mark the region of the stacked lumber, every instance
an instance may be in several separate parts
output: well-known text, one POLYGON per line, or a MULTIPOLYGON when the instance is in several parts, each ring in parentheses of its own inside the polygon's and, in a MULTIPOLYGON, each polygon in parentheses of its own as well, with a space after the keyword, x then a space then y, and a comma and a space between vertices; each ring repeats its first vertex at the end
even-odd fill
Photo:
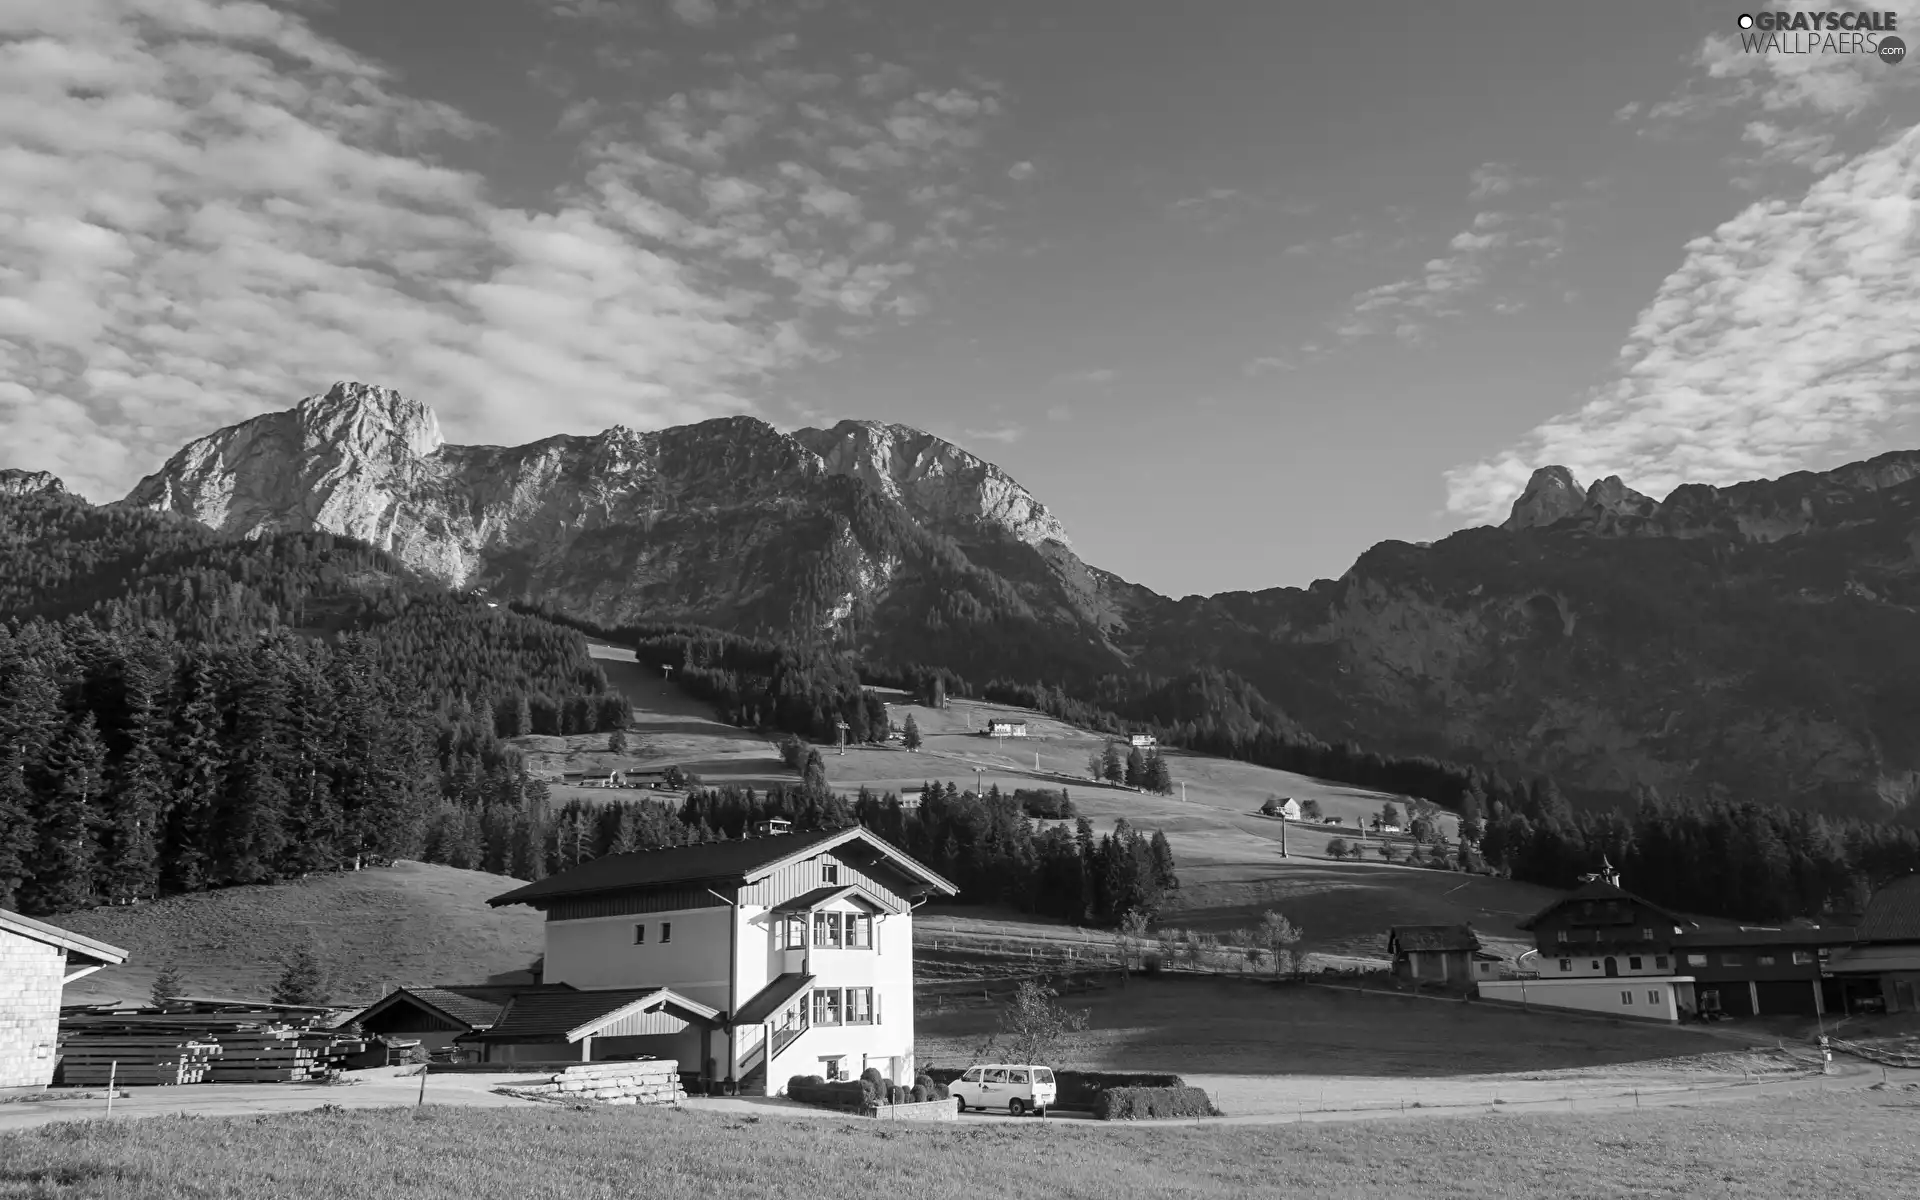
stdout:
POLYGON ((106 1014, 75 1014, 63 1018, 61 1028, 62 1079, 66 1084, 105 1084, 111 1063, 119 1062, 118 1081, 131 1085, 212 1082, 303 1082, 328 1078, 340 1069, 344 1060, 363 1049, 363 1042, 270 1013, 192 1013, 142 1011, 106 1014))
POLYGON ((522 1098, 561 1102, 588 1101, 614 1105, 657 1104, 677 1104, 686 1098, 677 1060, 654 1060, 582 1064, 507 1087, 495 1088, 497 1092, 522 1098))
POLYGON ((210 1073, 212 1061, 222 1052, 219 1042, 182 1039, 178 1036, 143 1036, 124 1034, 110 1037, 96 1037, 62 1045, 60 1067, 62 1083, 68 1086, 101 1086, 109 1084, 133 1086, 169 1086, 204 1082, 210 1073))

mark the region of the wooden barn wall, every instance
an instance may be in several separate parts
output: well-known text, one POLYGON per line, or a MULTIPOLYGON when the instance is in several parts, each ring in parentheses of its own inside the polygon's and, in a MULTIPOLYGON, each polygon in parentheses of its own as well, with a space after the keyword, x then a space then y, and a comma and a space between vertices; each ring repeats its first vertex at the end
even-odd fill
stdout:
POLYGON ((832 850, 822 855, 783 867, 762 879, 741 889, 738 901, 743 905, 772 907, 792 898, 828 886, 822 875, 822 860, 829 858, 840 864, 838 883, 832 886, 861 885, 889 904, 903 910, 910 904, 894 889, 900 882, 894 872, 879 864, 873 871, 863 870, 832 850))
POLYGON ((690 1023, 662 1010, 632 1014, 613 1023, 594 1033, 595 1038, 606 1037, 675 1034, 690 1028, 690 1023))

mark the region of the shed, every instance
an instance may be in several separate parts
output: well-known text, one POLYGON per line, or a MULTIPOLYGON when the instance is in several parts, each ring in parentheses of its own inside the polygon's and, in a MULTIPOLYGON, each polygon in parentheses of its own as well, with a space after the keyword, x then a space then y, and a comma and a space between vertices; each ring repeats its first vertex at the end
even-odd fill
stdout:
POLYGON ((1920 1012, 1920 874, 1912 874, 1875 891, 1855 933, 1855 947, 1832 954, 1828 970, 1842 981, 1847 993, 1847 1010, 1855 1011, 1855 998, 1871 1001, 1871 1006, 1886 1012, 1920 1012))
POLYGON ((455 1036, 455 1043, 480 1045, 484 1062, 499 1062, 615 1059, 638 1057, 674 1058, 687 1068, 701 1067, 710 1055, 712 1031, 724 1024, 721 1012, 667 988, 586 990, 557 986, 517 992, 490 1026, 455 1036))
POLYGON ((51 1082, 55 1065, 63 985, 107 966, 123 964, 129 956, 127 950, 0 908, 0 1088, 45 1087, 51 1082))
POLYGON ((1483 950, 1478 938, 1470 925, 1393 926, 1389 931, 1388 950, 1393 957, 1393 975, 1406 980, 1464 987, 1494 977, 1500 958, 1483 950))

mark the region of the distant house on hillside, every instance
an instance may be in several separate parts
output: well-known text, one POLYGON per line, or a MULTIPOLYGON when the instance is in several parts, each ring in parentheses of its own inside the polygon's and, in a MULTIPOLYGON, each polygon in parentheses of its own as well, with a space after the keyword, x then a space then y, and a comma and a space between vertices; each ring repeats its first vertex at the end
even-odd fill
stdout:
POLYGON ((1395 977, 1414 982, 1428 982, 1463 987, 1473 983, 1496 978, 1500 957, 1484 950, 1470 925, 1393 926, 1389 931, 1388 949, 1393 958, 1392 972, 1395 977))
POLYGON ((1300 821, 1304 812, 1297 799, 1289 798, 1271 798, 1263 804, 1261 811, 1264 815, 1281 818, 1291 821, 1300 821))
POLYGON ((1134 748, 1153 749, 1157 748, 1157 739, 1155 735, 1144 733, 1133 733, 1130 738, 1131 744, 1134 748))
POLYGON ((1023 720, 1000 718, 990 718, 987 722, 986 732, 988 736, 1003 737, 1028 737, 1028 724, 1023 720))
POLYGON ((0 1088, 45 1087, 51 1082, 55 1065, 63 985, 105 967, 126 962, 128 951, 0 908, 0 1088))

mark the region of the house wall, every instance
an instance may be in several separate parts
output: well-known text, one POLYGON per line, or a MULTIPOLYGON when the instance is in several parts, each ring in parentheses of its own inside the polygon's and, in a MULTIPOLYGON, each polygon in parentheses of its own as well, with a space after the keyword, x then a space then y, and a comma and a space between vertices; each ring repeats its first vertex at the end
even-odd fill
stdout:
MULTIPOLYGON (((815 989, 831 987, 873 987, 878 1020, 870 1025, 814 1026, 779 1051, 768 1068, 769 1093, 780 1094, 791 1075, 825 1074, 822 1058, 841 1055, 848 1074, 856 1077, 870 1064, 889 1074, 893 1058, 900 1057, 903 1079, 889 1079, 893 1082, 911 1082, 914 1034, 912 914, 874 915, 874 949, 807 948, 805 969, 816 981, 789 1004, 803 1004, 810 1014, 815 989)), ((823 911, 866 911, 854 901, 843 900, 824 907, 823 911)), ((776 1029, 781 1023, 781 1013, 774 1014, 769 1024, 776 1029)))
POLYGON ((1562 953, 1556 956, 1542 950, 1539 970, 1543 979, 1607 978, 1607 960, 1612 959, 1617 977, 1667 976, 1674 973, 1676 958, 1671 954, 1644 952, 1638 953, 1568 954, 1562 946, 1562 953), (1632 966, 1636 957, 1640 963, 1639 967, 1632 966))
POLYGON ((546 922, 544 981, 588 989, 669 987, 692 999, 725 1011, 730 1008, 728 959, 730 908, 709 907, 603 917, 586 917, 546 922), (672 924, 672 941, 662 944, 659 940, 661 922, 672 924), (646 943, 634 944, 634 925, 646 925, 646 943))
POLYGON ((1668 975, 1659 977, 1632 977, 1624 979, 1528 980, 1481 981, 1477 992, 1481 999, 1541 1009, 1558 1008, 1624 1018, 1669 1022, 1678 1022, 1676 986, 1692 984, 1689 978, 1668 975))
POLYGON ((0 1087, 42 1087, 50 1084, 54 1067, 58 1033, 58 1019, 66 960, 63 949, 0 929, 0 1087))

